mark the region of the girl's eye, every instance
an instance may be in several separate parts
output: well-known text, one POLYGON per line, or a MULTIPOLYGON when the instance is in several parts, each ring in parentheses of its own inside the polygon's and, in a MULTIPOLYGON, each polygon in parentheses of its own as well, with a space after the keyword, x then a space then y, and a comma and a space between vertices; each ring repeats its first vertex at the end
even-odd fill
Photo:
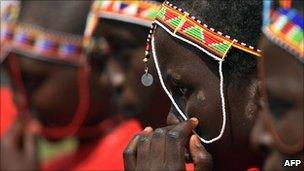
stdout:
POLYGON ((180 92, 184 95, 186 95, 188 91, 188 89, 184 87, 179 87, 180 92))
POLYGON ((173 79, 172 80, 172 87, 174 92, 177 92, 175 93, 182 97, 186 97, 186 99, 189 94, 189 88, 185 87, 187 86, 181 85, 180 82, 179 84, 177 80, 173 79))
POLYGON ((275 119, 280 119, 283 115, 286 112, 292 108, 292 103, 289 102, 283 99, 276 98, 271 96, 268 97, 268 98, 270 110, 271 110, 271 113, 275 119))

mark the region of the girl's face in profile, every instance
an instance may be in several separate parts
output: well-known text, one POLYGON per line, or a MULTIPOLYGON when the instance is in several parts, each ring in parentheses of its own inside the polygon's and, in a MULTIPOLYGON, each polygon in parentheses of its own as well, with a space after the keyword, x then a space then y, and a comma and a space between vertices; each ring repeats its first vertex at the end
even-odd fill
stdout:
POLYGON ((260 44, 264 53, 263 59, 260 63, 259 70, 261 77, 261 88, 262 102, 260 113, 260 121, 255 124, 252 135, 252 143, 261 150, 268 152, 268 156, 265 162, 265 170, 282 170, 287 169, 283 167, 286 159, 301 159, 303 162, 303 140, 304 136, 303 132, 304 100, 304 90, 303 86, 304 80, 304 76, 303 71, 304 67, 303 63, 286 51, 270 42, 263 37, 260 44))
MULTIPOLYGON (((220 84, 218 66, 218 62, 214 60, 204 53, 195 48, 176 39, 161 29, 157 28, 154 33, 155 42, 154 45, 163 79, 166 86, 171 93, 175 101, 181 110, 189 117, 196 117, 199 121, 199 126, 196 132, 203 138, 209 140, 219 135, 222 125, 222 113, 220 93, 220 84)), ((257 155, 252 152, 249 143, 249 134, 257 115, 257 85, 255 72, 244 77, 240 85, 239 79, 237 82, 229 81, 225 87, 225 94, 227 113, 227 121, 225 133, 220 140, 206 146, 214 159, 214 163, 219 163, 228 167, 237 169, 233 164, 236 158, 231 157, 231 154, 243 157, 243 163, 238 165, 238 169, 248 167, 250 164, 259 165, 259 160, 257 155)), ((167 118, 167 124, 172 124, 179 120, 182 120, 179 114, 172 105, 172 106, 167 118)), ((225 78, 229 77, 227 73, 225 78)))

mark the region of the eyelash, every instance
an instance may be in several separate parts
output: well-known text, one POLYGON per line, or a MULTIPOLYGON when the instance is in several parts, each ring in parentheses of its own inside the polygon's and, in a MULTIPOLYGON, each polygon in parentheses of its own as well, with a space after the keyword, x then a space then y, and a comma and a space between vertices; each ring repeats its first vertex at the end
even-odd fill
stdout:
POLYGON ((174 92, 178 91, 178 94, 183 97, 186 98, 188 98, 190 93, 190 88, 186 86, 183 85, 176 80, 175 79, 171 79, 172 85, 172 89, 174 92))

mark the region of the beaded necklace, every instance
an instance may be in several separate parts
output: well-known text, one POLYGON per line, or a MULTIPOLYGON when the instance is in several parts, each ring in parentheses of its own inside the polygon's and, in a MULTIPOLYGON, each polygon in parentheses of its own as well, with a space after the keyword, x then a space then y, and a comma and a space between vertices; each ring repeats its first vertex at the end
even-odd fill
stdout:
POLYGON ((200 21, 190 14, 166 1, 162 5, 162 7, 158 13, 154 22, 152 23, 150 32, 147 39, 147 44, 145 54, 145 58, 142 60, 145 64, 145 72, 142 78, 142 83, 146 86, 150 86, 153 81, 152 75, 148 73, 147 63, 150 57, 152 51, 152 54, 155 64, 160 82, 165 92, 180 115, 184 120, 188 119, 187 115, 182 111, 175 101, 172 95, 169 90, 165 85, 159 65, 157 55, 155 48, 154 36, 153 33, 157 26, 159 26, 172 36, 197 48, 219 62, 220 89, 220 93, 222 113, 222 126, 219 135, 209 140, 207 140, 199 136, 198 136, 200 140, 204 143, 212 143, 220 139, 225 131, 226 119, 226 115, 224 91, 223 89, 224 85, 224 79, 222 71, 222 64, 230 48, 234 47, 235 48, 253 55, 259 57, 261 56, 261 51, 251 46, 246 45, 246 44, 235 39, 231 39, 230 36, 224 34, 214 29, 209 27, 205 24, 200 21))
POLYGON ((271 15, 271 21, 264 26, 262 30, 265 36, 271 41, 289 52, 299 59, 300 61, 304 62, 304 30, 303 32, 304 25, 303 20, 303 16, 300 14, 294 9, 289 9, 279 8, 278 10, 274 11, 271 15))

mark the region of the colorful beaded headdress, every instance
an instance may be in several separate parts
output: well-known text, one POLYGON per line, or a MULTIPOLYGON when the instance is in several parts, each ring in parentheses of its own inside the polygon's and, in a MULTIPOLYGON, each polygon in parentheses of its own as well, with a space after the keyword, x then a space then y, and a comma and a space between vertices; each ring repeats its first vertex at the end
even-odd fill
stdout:
POLYGON ((304 30, 303 32, 304 27, 303 16, 294 9, 289 8, 289 9, 280 7, 278 10, 272 12, 271 14, 270 21, 265 23, 263 27, 263 32, 266 37, 274 43, 286 50, 298 58, 303 62, 304 62, 304 30))
MULTIPOLYGON (((246 45, 246 44, 235 39, 231 39, 229 35, 224 35, 220 32, 208 27, 207 25, 202 23, 202 22, 181 9, 174 6, 167 1, 166 1, 158 13, 155 21, 152 26, 150 34, 147 41, 148 42, 146 52, 149 52, 150 48, 150 38, 155 28, 156 24, 164 29, 170 34, 177 38, 190 44, 198 48, 203 51, 207 51, 213 57, 219 59, 223 59, 228 52, 231 47, 233 47, 254 55, 257 56, 261 56, 260 51, 251 46, 246 45)), ((149 56, 146 57, 149 58, 149 56)))
POLYGON ((85 38, 82 36, 72 34, 49 30, 33 25, 18 23, 17 19, 19 8, 19 3, 14 3, 16 4, 9 5, 3 14, 1 14, 1 51, 0 62, 2 62, 6 57, 8 53, 13 52, 24 54, 27 56, 35 58, 42 60, 53 61, 57 61, 74 64, 78 64, 85 61, 85 56, 91 49, 94 43, 93 39, 89 38, 85 38))
POLYGON ((149 27, 156 16, 158 11, 160 8, 160 4, 157 3, 152 1, 145 1, 123 0, 114 0, 104 1, 96 0, 93 5, 92 10, 92 12, 96 14, 100 18, 105 18, 113 20, 117 20, 126 22, 140 25, 149 27))
POLYGON ((2 50, 6 51, 10 51, 12 50, 18 53, 22 53, 29 54, 28 56, 44 60, 57 60, 74 63, 74 64, 81 63, 82 58, 81 57, 86 51, 82 44, 82 36, 70 35, 66 33, 64 34, 57 32, 45 31, 44 29, 37 26, 22 24, 15 25, 9 23, 1 25, 1 46, 2 50))
POLYGON ((1 9, 0 14, 1 21, 6 22, 12 21, 16 21, 17 17, 18 17, 20 1, 16 1, 12 0, 13 1, 2 1, 0 2, 1 6, 0 4, 1 9))
POLYGON ((129 23, 137 24, 143 26, 149 27, 156 16, 161 5, 156 2, 152 1, 144 1, 140 0, 136 1, 128 0, 110 0, 106 1, 100 0, 95 0, 92 5, 90 12, 87 19, 87 26, 85 30, 85 37, 92 37, 97 26, 100 18, 104 18, 108 19, 121 21, 129 23))
POLYGON ((224 94, 223 88, 224 80, 222 70, 222 64, 230 48, 234 47, 235 48, 253 55, 259 57, 261 56, 261 51, 245 44, 235 39, 232 39, 228 36, 214 29, 209 27, 193 16, 179 8, 173 5, 167 1, 162 4, 162 7, 158 13, 156 19, 152 24, 150 32, 148 36, 146 50, 145 58, 143 60, 146 66, 145 73, 142 78, 143 85, 149 80, 150 75, 148 72, 147 63, 150 57, 150 50, 152 54, 160 81, 163 88, 178 112, 184 120, 188 119, 187 117, 179 107, 168 89, 165 84, 162 75, 159 65, 154 43, 154 37, 153 33, 157 26, 159 26, 172 36, 197 48, 205 53, 219 62, 220 89, 220 93, 222 106, 222 118, 223 116, 222 126, 220 132, 218 136, 209 140, 207 140, 199 136, 200 140, 205 143, 211 143, 216 141, 220 139, 225 131, 226 119, 226 114, 224 94))

